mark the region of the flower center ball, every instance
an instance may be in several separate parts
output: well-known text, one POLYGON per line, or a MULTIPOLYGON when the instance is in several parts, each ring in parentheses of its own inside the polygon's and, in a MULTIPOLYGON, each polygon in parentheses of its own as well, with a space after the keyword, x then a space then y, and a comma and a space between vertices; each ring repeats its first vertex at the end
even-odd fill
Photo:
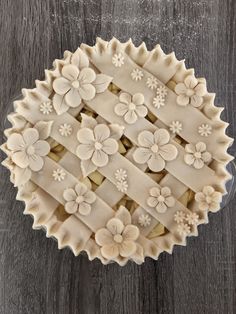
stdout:
POLYGON ((201 152, 197 152, 195 153, 194 154, 195 158, 199 159, 200 157, 201 159, 201 152))
POLYGON ((100 150, 102 148, 102 144, 98 142, 94 142, 96 143, 94 145, 96 150, 100 150))
POLYGON ((131 102, 129 105, 129 110, 135 110, 136 109, 136 105, 135 104, 131 102))
POLYGON ((159 149, 157 144, 155 144, 151 147, 151 151, 154 153, 157 153, 159 149))
POLYGON ((164 202, 165 199, 161 194, 158 198, 158 202, 164 202))
POLYGON ((74 80, 76 81, 73 81, 71 85, 72 85, 73 88, 78 89, 80 86, 80 84, 78 80, 74 80))
POLYGON ((27 154, 29 155, 33 155, 35 153, 35 149, 31 144, 27 149, 27 154))
POLYGON ((79 196, 76 198, 76 202, 79 204, 83 202, 84 201, 84 197, 80 195, 81 196, 79 196))
POLYGON ((123 238, 121 234, 118 234, 114 235, 114 241, 118 243, 121 243, 123 240, 123 238))
POLYGON ((194 90, 190 89, 187 89, 186 94, 189 98, 190 97, 194 95, 194 90))

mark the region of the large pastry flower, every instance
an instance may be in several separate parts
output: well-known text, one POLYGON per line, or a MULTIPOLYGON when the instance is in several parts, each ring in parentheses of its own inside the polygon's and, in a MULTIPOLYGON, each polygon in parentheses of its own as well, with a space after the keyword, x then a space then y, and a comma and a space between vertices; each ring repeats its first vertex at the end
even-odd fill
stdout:
POLYGON ((206 88, 205 84, 201 83, 199 83, 197 79, 194 76, 190 75, 185 78, 184 83, 178 83, 175 87, 175 91, 178 96, 177 97, 177 104, 181 106, 185 106, 189 104, 195 107, 199 107, 203 102, 203 97, 206 93, 206 88))
POLYGON ((196 145, 190 144, 186 144, 185 149, 186 153, 184 156, 184 160, 186 164, 191 165, 195 168, 197 169, 201 169, 204 165, 204 163, 207 163, 211 161, 211 157, 212 157, 210 153, 206 151, 206 144, 202 142, 198 142, 196 145))
POLYGON ((201 192, 196 193, 195 198, 195 199, 198 203, 198 206, 200 210, 209 210, 213 212, 215 212, 219 210, 220 208, 220 204, 222 200, 222 194, 219 192, 215 191, 215 190, 213 187, 209 186, 205 186, 201 192))
POLYGON ((95 126, 93 130, 88 128, 82 128, 78 131, 77 136, 78 140, 80 144, 77 148, 76 153, 78 157, 82 160, 90 160, 94 165, 98 167, 102 167, 106 165, 109 159, 108 156, 115 154, 118 150, 118 144, 116 140, 110 137, 110 130, 108 126, 104 124, 99 124, 95 126))
POLYGON ((96 196, 93 192, 88 190, 88 189, 85 185, 81 184, 77 184, 74 189, 70 188, 65 190, 63 194, 64 199, 66 200, 65 207, 66 212, 70 214, 78 213, 85 216, 86 215, 90 214, 91 210, 91 204, 95 202, 96 198, 96 196))
POLYGON ((127 124, 132 124, 136 122, 137 121, 139 117, 144 117, 147 115, 148 111, 146 107, 144 105, 144 98, 143 94, 139 93, 137 93, 132 96, 130 94, 126 93, 121 93, 119 97, 119 103, 115 106, 114 110, 117 115, 120 116, 124 117, 125 122, 129 123, 127 124))
POLYGON ((47 141, 39 140, 39 133, 37 129, 33 128, 28 128, 21 133, 23 134, 15 133, 10 135, 7 141, 7 145, 8 149, 12 151, 11 157, 13 162, 19 167, 23 169, 28 168, 33 171, 39 171, 43 166, 44 162, 42 157, 46 156, 50 150, 50 146, 47 141))
POLYGON ((79 106, 82 99, 86 100, 90 100, 94 98, 96 91, 95 87, 91 83, 96 79, 96 75, 93 69, 86 67, 80 70, 77 66, 72 64, 67 64, 69 65, 64 65, 61 72, 62 76, 54 80, 53 84, 53 88, 56 93, 53 99, 54 104, 61 101, 62 96, 63 97, 66 105, 73 108, 79 106))
POLYGON ((169 132, 164 129, 159 129, 153 133, 149 131, 142 131, 138 136, 138 143, 140 146, 135 151, 133 155, 134 161, 140 164, 144 164, 147 163, 151 171, 157 172, 162 170, 165 166, 165 161, 170 161, 176 158, 178 153, 177 149, 173 144, 169 144, 170 138, 169 132))
POLYGON ((147 203, 150 207, 155 208, 158 213, 165 213, 168 207, 173 207, 175 203, 175 199, 171 196, 171 191, 169 187, 164 187, 160 188, 156 187, 152 187, 149 192, 150 196, 147 200, 147 203))
POLYGON ((114 260, 120 256, 124 258, 133 256, 137 249, 137 245, 135 241, 139 238, 139 228, 131 224, 131 218, 129 212, 125 210, 123 217, 126 216, 126 223, 125 225, 124 220, 119 217, 119 215, 114 218, 112 218, 107 222, 106 227, 98 230, 95 235, 95 239, 98 245, 101 246, 101 253, 103 257, 110 260, 114 260))

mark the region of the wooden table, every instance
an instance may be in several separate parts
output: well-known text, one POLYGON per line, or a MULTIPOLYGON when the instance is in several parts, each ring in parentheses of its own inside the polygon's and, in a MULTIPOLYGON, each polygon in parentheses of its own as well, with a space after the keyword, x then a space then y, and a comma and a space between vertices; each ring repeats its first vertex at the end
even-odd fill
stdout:
MULTIPOLYGON (((199 238, 189 238, 187 247, 176 247, 172 255, 162 254, 157 262, 148 258, 141 267, 131 263, 122 268, 116 265, 102 266, 99 261, 89 262, 86 256, 74 257, 69 250, 58 251, 56 242, 51 239, 47 239, 43 231, 32 231, 32 217, 22 215, 24 205, 20 202, 15 201, 16 190, 9 181, 9 172, 1 166, 0 223, 0 314, 46 314, 74 313, 89 314, 100 313, 105 314, 172 313, 181 314, 236 313, 236 199, 219 213, 210 216, 210 224, 199 228, 199 238)), ((185 58, 188 66, 196 68, 196 75, 206 77, 209 91, 217 91, 216 103, 226 107, 222 117, 232 124, 226 132, 231 136, 235 135, 236 112, 235 108, 236 92, 236 0, 130 0, 124 1, 112 0, 0 0, 0 48, 1 142, 5 139, 2 130, 8 125, 5 118, 12 109, 12 101, 19 94, 22 87, 33 88, 35 79, 43 77, 45 68, 50 68, 53 60, 61 57, 64 50, 68 49, 74 51, 81 42, 93 44, 97 35, 109 40, 113 35, 123 41, 131 37, 136 44, 145 41, 149 49, 159 42, 166 53, 175 50, 178 59, 185 58)), ((235 155, 235 145, 229 150, 235 155)))

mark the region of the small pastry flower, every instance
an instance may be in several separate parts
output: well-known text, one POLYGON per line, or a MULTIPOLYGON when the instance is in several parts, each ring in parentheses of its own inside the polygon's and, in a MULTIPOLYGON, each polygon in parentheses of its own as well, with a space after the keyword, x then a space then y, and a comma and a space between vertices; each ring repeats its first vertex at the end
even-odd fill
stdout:
POLYGON ((165 98, 161 95, 156 95, 156 97, 154 97, 153 102, 153 106, 156 108, 160 109, 161 106, 162 108, 165 104, 165 98))
POLYGON ((143 77, 143 73, 142 71, 138 69, 134 69, 131 73, 131 78, 136 81, 136 82, 141 80, 143 77))
POLYGON ((53 108, 51 104, 51 101, 47 101, 49 102, 45 102, 41 104, 40 105, 40 112, 42 112, 42 114, 47 115, 49 115, 53 110, 53 108))
POLYGON ((159 96, 163 97, 164 99, 167 94, 167 90, 166 86, 162 85, 164 86, 160 85, 157 89, 156 91, 156 95, 159 96))
POLYGON ((64 180, 66 175, 66 174, 63 169, 57 168, 59 169, 54 170, 52 175, 55 181, 59 181, 60 182, 64 180))
POLYGON ((184 211, 177 211, 174 216, 174 222, 175 220, 178 224, 184 222, 184 221, 186 218, 184 211))
POLYGON ((158 172, 165 168, 165 162, 173 160, 177 157, 178 152, 177 148, 173 145, 169 144, 170 138, 169 132, 164 129, 158 129, 153 133, 149 131, 142 131, 138 136, 138 143, 140 146, 134 151, 133 155, 134 161, 139 164, 143 164, 147 163, 147 164, 151 171, 158 172))
POLYGON ((117 181, 116 184, 116 186, 118 190, 119 191, 123 193, 127 192, 128 186, 128 185, 127 181, 117 181))
POLYGON ((129 124, 131 124, 135 123, 138 119, 138 117, 142 117, 142 118, 146 116, 148 112, 147 108, 144 105, 144 98, 143 94, 139 93, 137 93, 132 96, 130 94, 126 93, 121 93, 119 97, 119 103, 115 106, 114 110, 117 115, 120 116, 124 117, 125 122, 129 124))
POLYGON ((212 132, 212 127, 210 125, 206 124, 201 124, 203 125, 199 126, 198 131, 198 133, 202 136, 208 137, 212 132))
POLYGON ((116 54, 112 57, 112 62, 115 67, 121 67, 124 63, 124 56, 120 53, 116 54))
POLYGON ((39 140, 39 133, 37 129, 33 128, 28 128, 23 131, 22 134, 14 133, 10 135, 7 141, 7 145, 8 149, 12 151, 11 158, 14 163, 19 167, 23 169, 28 168, 33 171, 37 171, 41 170, 44 164, 44 161, 42 157, 46 156, 50 150, 50 146, 47 141, 39 140))
POLYGON ((195 213, 192 212, 186 215, 186 221, 187 221, 189 225, 195 225, 197 224, 199 219, 199 215, 195 213))
POLYGON ((164 187, 160 188, 156 187, 154 187, 149 190, 150 197, 148 197, 147 202, 148 206, 155 208, 158 213, 165 213, 169 207, 173 207, 175 203, 175 199, 171 196, 171 191, 169 187, 164 187))
POLYGON ((53 88, 56 93, 53 98, 53 104, 56 109, 62 103, 66 103, 63 105, 67 108, 64 111, 70 107, 73 108, 80 106, 81 100, 90 100, 94 98, 96 91, 95 87, 91 83, 96 79, 96 75, 93 69, 86 67, 80 70, 78 67, 72 64, 64 65, 61 71, 62 77, 56 78, 53 82, 53 88))
POLYGON ((65 199, 65 209, 67 213, 72 214, 78 213, 85 216, 89 215, 91 211, 91 204, 93 204, 94 203, 96 199, 96 195, 85 186, 85 185, 81 184, 77 184, 74 189, 70 188, 66 189, 63 194, 63 198, 65 199))
POLYGON ((169 127, 170 131, 175 134, 179 134, 182 130, 182 123, 178 121, 172 121, 169 127))
POLYGON ((184 223, 180 223, 177 227, 177 229, 178 233, 182 236, 186 236, 186 235, 190 234, 190 227, 189 225, 184 223))
POLYGON ((122 181, 126 180, 127 176, 127 174, 126 170, 125 170, 121 168, 119 169, 117 169, 115 173, 115 177, 118 181, 122 181))
POLYGON ((215 190, 213 187, 209 186, 205 186, 202 191, 203 192, 197 192, 195 195, 195 199, 198 204, 199 209, 204 211, 207 210, 214 212, 218 211, 220 208, 220 204, 222 200, 222 194, 219 192, 215 191, 215 190))
POLYGON ((146 227, 150 225, 151 221, 151 219, 149 215, 148 214, 144 215, 146 214, 141 214, 143 215, 140 215, 138 219, 138 223, 143 227, 146 227))
POLYGON ((201 83, 199 83, 197 79, 194 76, 190 75, 185 78, 184 83, 178 83, 175 87, 175 91, 178 96, 177 97, 177 104, 181 106, 186 106, 190 104, 194 107, 199 107, 203 102, 203 97, 206 93, 206 88, 205 84, 201 83))
POLYGON ((201 169, 204 165, 206 163, 210 162, 212 157, 210 153, 206 151, 206 144, 202 142, 198 142, 196 145, 190 144, 186 144, 185 149, 186 153, 184 156, 184 160, 186 164, 191 165, 195 168, 197 169, 201 169))
POLYGON ((152 76, 153 77, 148 77, 146 83, 149 89, 150 88, 152 90, 156 88, 157 88, 158 84, 158 82, 156 78, 152 76))
POLYGON ((70 124, 63 123, 65 124, 61 124, 59 128, 59 132, 61 135, 62 136, 66 137, 70 135, 71 135, 72 131, 72 128, 70 124))
POLYGON ((76 153, 78 157, 82 160, 90 160, 95 166, 100 167, 107 165, 109 158, 108 156, 115 154, 118 150, 118 144, 116 140, 110 137, 110 130, 108 126, 104 124, 97 124, 93 130, 85 127, 80 129, 77 134, 77 137, 80 144, 77 148, 76 153))
POLYGON ((120 256, 124 258, 132 256, 136 252, 137 246, 136 241, 139 236, 139 229, 135 226, 130 223, 130 224, 125 225, 120 219, 116 218, 112 218, 107 222, 106 227, 98 230, 95 235, 95 239, 98 245, 101 246, 101 253, 103 257, 109 260, 113 260, 120 256))

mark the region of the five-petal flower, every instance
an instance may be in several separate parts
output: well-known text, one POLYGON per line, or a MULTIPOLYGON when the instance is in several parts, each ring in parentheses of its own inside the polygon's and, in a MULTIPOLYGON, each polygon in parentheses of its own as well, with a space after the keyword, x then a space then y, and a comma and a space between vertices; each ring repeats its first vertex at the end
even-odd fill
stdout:
POLYGON ((202 191, 195 194, 195 199, 198 204, 199 209, 204 211, 207 210, 214 212, 218 211, 220 208, 220 204, 222 200, 222 194, 219 192, 215 191, 215 190, 213 187, 209 186, 205 186, 202 191))
POLYGON ((134 160, 139 164, 143 164, 147 163, 149 168, 154 172, 158 172, 164 169, 165 165, 165 161, 169 161, 174 160, 177 156, 178 152, 177 148, 173 145, 169 144, 170 138, 169 132, 164 129, 158 129, 153 133, 149 131, 142 131, 138 136, 138 143, 140 146, 135 151, 133 155, 134 160))
POLYGON ((171 196, 171 191, 169 187, 164 187, 160 188, 156 187, 154 187, 149 190, 150 197, 147 198, 147 203, 149 207, 155 208, 158 213, 165 213, 168 207, 173 207, 175 203, 175 199, 171 196))
POLYGON ((206 151, 206 144, 202 142, 198 142, 195 146, 192 144, 186 144, 185 149, 186 153, 184 156, 184 160, 186 164, 191 165, 195 168, 197 169, 201 169, 204 165, 204 163, 206 163, 210 162, 212 157, 210 153, 206 151))

